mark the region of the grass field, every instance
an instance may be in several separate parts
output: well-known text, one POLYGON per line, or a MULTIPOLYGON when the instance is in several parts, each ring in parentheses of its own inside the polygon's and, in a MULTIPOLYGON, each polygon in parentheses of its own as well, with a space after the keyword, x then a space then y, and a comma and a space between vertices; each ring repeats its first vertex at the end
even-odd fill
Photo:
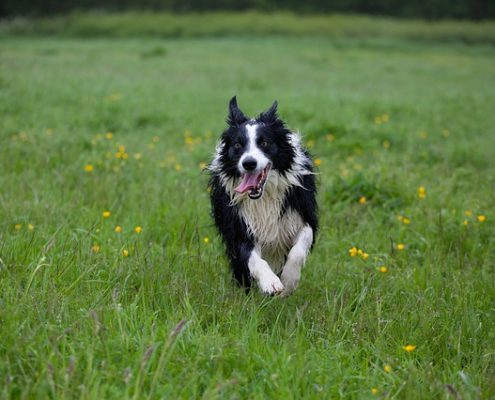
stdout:
POLYGON ((294 399, 309 398, 491 399, 495 397, 495 194, 495 47, 481 45, 419 43, 394 39, 336 39, 296 37, 153 39, 70 39, 3 36, 0 49, 0 397, 8 398, 116 398, 294 399), (232 283, 222 246, 209 217, 207 177, 200 169, 209 161, 225 121, 228 100, 236 93, 242 110, 254 115, 278 99, 280 113, 292 128, 300 130, 319 165, 320 233, 297 292, 290 298, 263 298, 255 289, 247 296, 232 283), (351 257, 353 246, 370 255, 351 257))

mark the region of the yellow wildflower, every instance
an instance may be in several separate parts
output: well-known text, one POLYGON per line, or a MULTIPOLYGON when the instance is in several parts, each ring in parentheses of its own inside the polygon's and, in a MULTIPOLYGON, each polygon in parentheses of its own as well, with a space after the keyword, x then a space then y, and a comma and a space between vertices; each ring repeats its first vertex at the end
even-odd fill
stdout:
POLYGON ((117 225, 114 230, 116 233, 121 233, 122 231, 122 227, 118 225, 117 225))
POLYGON ((359 199, 359 204, 366 204, 367 200, 368 199, 364 196, 361 196, 359 199))
POLYGON ((319 167, 321 165, 322 161, 320 158, 316 158, 314 161, 315 166, 319 167))
POLYGON ((206 169, 208 165, 206 164, 208 163, 202 162, 198 164, 200 165, 199 166, 200 170, 202 170, 206 169))
POLYGON ((470 217, 472 216, 472 211, 470 210, 468 210, 464 212, 465 216, 470 217))
POLYGON ((390 117, 389 116, 387 113, 384 113, 381 117, 383 122, 385 123, 389 121, 390 117))
POLYGON ((136 226, 134 229, 135 233, 140 234, 142 231, 142 227, 140 226, 136 226))
POLYGON ((88 164, 84 166, 84 171, 87 172, 92 172, 94 170, 94 166, 92 164, 88 164))
POLYGON ((401 251, 405 249, 405 244, 401 243, 400 243, 396 245, 397 250, 401 251))
POLYGON ((124 145, 120 145, 118 146, 119 152, 123 153, 127 150, 126 149, 124 145))
POLYGON ((27 227, 28 227, 29 230, 33 231, 34 229, 34 225, 30 223, 29 223, 27 227))
POLYGON ((122 253, 124 257, 128 257, 129 255, 129 251, 126 249, 124 249, 122 253))
POLYGON ((385 266, 381 266, 379 269, 380 272, 382 273, 386 273, 388 270, 389 269, 385 266))
POLYGON ((115 153, 115 157, 118 159, 122 158, 123 154, 123 153, 119 151, 115 153))
POLYGON ((484 215, 479 215, 478 217, 477 215, 477 219, 479 222, 483 222, 486 221, 486 216, 484 215))
POLYGON ((141 160, 142 156, 142 154, 140 153, 135 153, 133 157, 134 157, 135 160, 141 160))
POLYGON ((386 364, 385 364, 383 368, 385 372, 389 373, 390 372, 392 371, 392 367, 390 365, 386 364))
POLYGON ((105 218, 109 218, 111 214, 111 212, 109 211, 103 211, 102 215, 104 219, 105 218))
POLYGON ((174 166, 174 169, 178 172, 182 170, 182 165, 180 163, 176 163, 174 166))
POLYGON ((373 395, 377 395, 378 393, 378 389, 376 387, 372 387, 374 388, 371 388, 371 392, 373 395))
POLYGON ((382 144, 383 148, 385 149, 389 149, 391 145, 390 141, 386 140, 384 140, 382 144))
POLYGON ((402 223, 408 225, 412 222, 411 221, 409 218, 405 217, 402 218, 402 223))
POLYGON ((99 245, 95 243, 91 248, 91 249, 93 252, 94 253, 98 253, 100 251, 100 247, 99 245))
POLYGON ((20 230, 22 226, 23 225, 19 223, 14 225, 15 230, 20 230))
POLYGON ((205 244, 208 244, 209 242, 209 237, 205 236, 203 240, 205 244))
POLYGON ((426 190, 424 186, 420 186, 417 191, 417 192, 419 199, 424 199, 426 196, 426 190))
POLYGON ((330 142, 331 142, 335 140, 335 136, 331 133, 330 133, 326 135, 326 140, 330 142))
POLYGON ((105 135, 106 139, 108 140, 112 140, 113 136, 113 133, 111 132, 107 132, 105 135))
POLYGON ((128 153, 124 153, 126 152, 122 153, 122 157, 124 160, 128 159, 128 155, 129 157, 128 153))
POLYGON ((361 257, 363 260, 367 260, 369 258, 369 254, 365 252, 364 251, 361 255, 361 257))
POLYGON ((349 254, 351 257, 355 257, 358 253, 358 249, 354 246, 350 249, 349 250, 349 254))
POLYGON ((469 222, 466 218, 463 222, 463 225, 466 226, 470 223, 469 222))
POLYGON ((417 346, 415 345, 407 344, 409 345, 403 346, 403 349, 407 352, 411 352, 415 350, 417 346))

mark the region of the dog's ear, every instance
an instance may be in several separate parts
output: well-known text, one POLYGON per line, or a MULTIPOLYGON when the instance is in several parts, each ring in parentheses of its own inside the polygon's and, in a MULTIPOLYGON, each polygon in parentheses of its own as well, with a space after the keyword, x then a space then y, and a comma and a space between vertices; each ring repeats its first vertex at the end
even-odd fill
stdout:
POLYGON ((276 121, 278 118, 277 112, 278 102, 275 100, 271 106, 267 111, 261 113, 258 119, 262 122, 266 124, 270 124, 276 121))
POLYGON ((244 114, 239 108, 237 104, 236 96, 233 96, 229 103, 229 113, 227 119, 227 123, 231 126, 238 126, 247 121, 248 119, 244 114))

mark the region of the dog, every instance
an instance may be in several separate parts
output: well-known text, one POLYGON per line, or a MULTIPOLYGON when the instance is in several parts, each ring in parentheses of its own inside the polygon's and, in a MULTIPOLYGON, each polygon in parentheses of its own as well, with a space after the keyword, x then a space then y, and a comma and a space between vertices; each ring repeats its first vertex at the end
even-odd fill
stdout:
POLYGON ((295 290, 300 279, 302 267, 313 246, 318 226, 316 194, 316 183, 312 160, 308 152, 302 147, 300 135, 288 129, 285 123, 277 114, 277 101, 267 110, 255 118, 249 118, 239 109, 235 95, 230 101, 227 125, 216 148, 213 160, 207 168, 210 174, 209 188, 213 219, 225 244, 235 280, 248 291, 254 279, 263 295, 289 295, 295 290))

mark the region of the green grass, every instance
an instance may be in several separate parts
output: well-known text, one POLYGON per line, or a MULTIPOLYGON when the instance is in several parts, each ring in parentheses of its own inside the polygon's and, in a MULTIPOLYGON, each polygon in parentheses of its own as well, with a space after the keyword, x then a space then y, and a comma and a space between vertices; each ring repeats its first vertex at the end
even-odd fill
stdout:
POLYGON ((373 17, 362 15, 299 15, 287 12, 265 13, 252 11, 242 13, 216 12, 181 14, 143 12, 111 13, 76 13, 65 15, 40 18, 18 18, 0 23, 0 33, 23 35, 53 35, 71 37, 160 37, 164 38, 218 36, 289 35, 296 36, 307 35, 334 38, 351 37, 355 38, 388 37, 426 41, 480 43, 495 44, 495 21, 474 22, 446 20, 442 21, 404 20, 382 17, 373 17))
POLYGON ((80 39, 3 37, 0 47, 0 394, 1 398, 207 398, 356 398, 442 398, 487 399, 495 397, 495 241, 494 237, 495 49, 481 45, 429 44, 388 39, 261 38, 187 39, 80 39), (243 111, 254 115, 278 99, 280 113, 292 128, 300 130, 319 161, 320 232, 296 293, 288 299, 264 298, 255 290, 247 296, 233 284, 220 240, 209 216, 207 178, 198 165, 209 160, 224 123, 228 100, 236 93, 243 111), (370 254, 366 261, 348 254, 353 245, 370 254), (128 160, 115 158, 119 145, 124 145, 128 160), (426 199, 418 199, 418 187, 426 188, 426 199), (408 354, 402 347, 409 343, 418 347, 408 354), (412 222, 404 225, 397 216, 407 216, 412 222), (108 219, 101 217, 104 210, 112 211, 108 219))

